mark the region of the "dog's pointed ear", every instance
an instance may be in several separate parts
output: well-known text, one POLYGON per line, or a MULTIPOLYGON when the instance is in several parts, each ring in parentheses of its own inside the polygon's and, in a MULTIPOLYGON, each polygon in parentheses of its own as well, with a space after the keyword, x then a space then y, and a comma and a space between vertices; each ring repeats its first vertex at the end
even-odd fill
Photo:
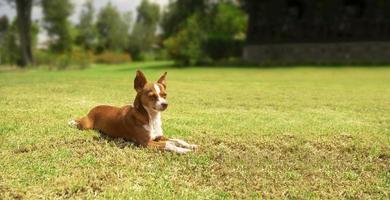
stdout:
POLYGON ((134 89, 138 92, 142 91, 142 90, 146 84, 147 82, 147 80, 144 74, 139 70, 136 71, 136 76, 134 82, 134 89))
POLYGON ((166 90, 166 78, 167 72, 165 72, 159 79, 157 82, 163 85, 166 90))

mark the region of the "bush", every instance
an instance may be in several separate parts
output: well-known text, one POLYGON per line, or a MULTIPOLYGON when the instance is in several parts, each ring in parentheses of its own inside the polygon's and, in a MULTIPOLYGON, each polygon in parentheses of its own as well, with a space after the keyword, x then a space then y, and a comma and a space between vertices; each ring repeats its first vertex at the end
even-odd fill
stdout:
POLYGON ((168 54, 167 53, 166 49, 160 48, 162 49, 154 49, 149 51, 141 52, 139 55, 138 60, 143 61, 149 61, 164 60, 168 60, 169 58, 168 54))
POLYGON ((93 59, 93 55, 91 52, 87 52, 78 48, 74 48, 71 52, 62 54, 56 54, 51 52, 45 51, 39 51, 35 52, 35 65, 42 66, 46 66, 50 68, 48 69, 57 69, 61 70, 68 69, 83 69, 88 67, 92 61, 93 59))
POLYGON ((116 53, 108 51, 102 53, 101 54, 95 55, 94 62, 98 63, 111 64, 116 64, 120 63, 131 62, 132 61, 131 56, 127 53, 116 53))
POLYGON ((94 56, 92 52, 92 51, 81 50, 80 48, 75 48, 72 50, 71 59, 71 65, 75 65, 82 69, 89 67, 89 65, 93 62, 94 56))

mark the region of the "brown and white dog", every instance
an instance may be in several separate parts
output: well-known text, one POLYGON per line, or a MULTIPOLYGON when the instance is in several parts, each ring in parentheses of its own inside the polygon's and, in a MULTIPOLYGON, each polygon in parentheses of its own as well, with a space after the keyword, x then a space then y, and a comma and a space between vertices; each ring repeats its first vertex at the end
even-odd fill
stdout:
POLYGON ((91 129, 96 130, 108 136, 116 138, 122 138, 131 141, 140 146, 175 152, 180 154, 184 154, 196 149, 198 145, 190 144, 180 139, 169 139, 163 136, 161 117, 161 112, 167 109, 168 105, 166 87, 167 87, 166 78, 166 71, 156 83, 148 83, 146 78, 142 72, 138 70, 134 82, 134 88, 137 93, 133 106, 128 105, 120 108, 106 105, 99 105, 90 110, 88 115, 77 120, 70 120, 69 125, 74 126, 81 130, 87 130, 91 129))

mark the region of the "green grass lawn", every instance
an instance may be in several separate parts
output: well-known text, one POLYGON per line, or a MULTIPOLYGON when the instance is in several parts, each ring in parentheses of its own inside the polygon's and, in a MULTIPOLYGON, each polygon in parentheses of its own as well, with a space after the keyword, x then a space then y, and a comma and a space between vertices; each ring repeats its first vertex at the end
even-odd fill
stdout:
POLYGON ((305 67, 283 68, 183 68, 167 67, 171 63, 135 63, 128 65, 106 66, 100 65, 81 71, 54 71, 36 70, 0 71, 0 199, 16 198, 31 199, 42 198, 157 199, 296 198, 301 199, 345 198, 350 199, 388 199, 390 188, 390 68, 364 67, 355 68, 341 67, 317 68, 305 67), (94 105, 107 104, 119 106, 132 103, 134 96, 133 81, 136 68, 141 68, 150 80, 156 80, 164 71, 168 71, 168 98, 171 106, 163 114, 163 123, 165 134, 170 137, 179 138, 200 145, 200 151, 183 156, 138 148, 121 140, 110 140, 102 138, 94 131, 81 132, 66 125, 69 119, 85 115, 94 105))

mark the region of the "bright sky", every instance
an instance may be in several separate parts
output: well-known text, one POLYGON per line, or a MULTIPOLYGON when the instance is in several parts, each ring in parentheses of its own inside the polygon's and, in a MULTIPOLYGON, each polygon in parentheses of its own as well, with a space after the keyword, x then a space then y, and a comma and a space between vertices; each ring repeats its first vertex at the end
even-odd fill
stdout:
MULTIPOLYGON (((114 5, 122 12, 131 11, 135 14, 135 10, 138 5, 140 4, 141 0, 93 0, 94 6, 97 11, 108 3, 110 2, 114 5)), ((6 15, 11 19, 16 15, 15 8, 11 7, 5 0, 0 0, 0 16, 6 15)), ((78 21, 78 17, 82 6, 87 0, 71 0, 74 6, 74 13, 71 17, 71 21, 75 23, 79 22, 78 21)), ((35 6, 32 13, 32 17, 34 20, 38 20, 42 18, 42 11, 40 7, 39 6, 35 6)), ((150 2, 154 2, 159 4, 163 7, 168 4, 169 0, 149 0, 150 2)))
MULTIPOLYGON (((136 9, 139 4, 140 4, 141 0, 93 0, 94 6, 96 11, 97 11, 108 3, 110 2, 117 7, 120 12, 126 12, 131 11, 135 19, 136 9)), ((15 8, 10 6, 5 0, 0 0, 0 17, 4 15, 8 16, 9 20, 13 19, 16 14, 15 8)), ((77 23, 80 13, 82 6, 87 0, 71 0, 74 6, 74 12, 70 19, 73 23, 77 23)), ((42 17, 42 9, 38 6, 34 6, 32 13, 32 19, 40 21, 42 17)), ((163 7, 169 3, 169 0, 149 0, 150 2, 154 2, 159 4, 163 7)), ((48 37, 42 32, 39 36, 39 41, 45 41, 48 37)))

